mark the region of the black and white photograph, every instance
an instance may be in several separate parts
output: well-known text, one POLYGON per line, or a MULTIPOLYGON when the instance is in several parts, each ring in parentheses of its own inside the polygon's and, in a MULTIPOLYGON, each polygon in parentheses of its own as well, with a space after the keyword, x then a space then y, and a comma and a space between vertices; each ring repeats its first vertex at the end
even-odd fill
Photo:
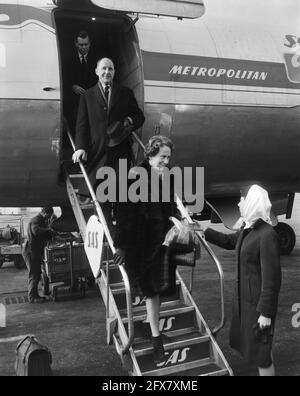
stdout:
POLYGON ((300 0, 63 0, 0 0, 0 377, 28 376, 95 377, 98 391, 135 393, 139 391, 201 391, 201 377, 300 376, 300 0))

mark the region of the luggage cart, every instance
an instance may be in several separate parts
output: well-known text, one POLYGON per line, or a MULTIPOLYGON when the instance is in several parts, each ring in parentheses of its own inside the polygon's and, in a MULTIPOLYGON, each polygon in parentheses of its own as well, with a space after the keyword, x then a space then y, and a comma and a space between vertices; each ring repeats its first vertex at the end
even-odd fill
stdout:
POLYGON ((93 279, 93 275, 87 258, 84 249, 84 243, 76 243, 74 238, 72 239, 66 239, 63 243, 57 244, 48 244, 45 250, 44 266, 42 273, 43 290, 45 295, 50 295, 53 301, 58 301, 60 296, 65 295, 78 298, 84 298, 86 293, 86 289, 93 279))
POLYGON ((11 220, 15 226, 10 226, 9 224, 5 227, 0 229, 0 269, 5 262, 13 262, 16 269, 21 269, 27 268, 25 262, 22 256, 22 248, 24 241, 24 232, 23 221, 22 217, 18 217, 14 218, 12 216, 11 220))

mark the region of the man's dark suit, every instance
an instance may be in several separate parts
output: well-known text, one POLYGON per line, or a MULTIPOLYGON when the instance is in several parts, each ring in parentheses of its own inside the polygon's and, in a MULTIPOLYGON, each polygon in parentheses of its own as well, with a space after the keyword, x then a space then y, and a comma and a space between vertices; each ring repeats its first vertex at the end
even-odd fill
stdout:
POLYGON ((115 167, 120 159, 126 159, 131 160, 131 153, 130 138, 125 139, 120 145, 108 149, 107 144, 108 140, 107 133, 108 126, 114 122, 119 121, 123 122, 129 116, 133 122, 133 131, 139 128, 143 125, 145 118, 143 112, 138 106, 132 90, 128 88, 114 84, 112 90, 109 107, 102 93, 99 84, 86 91, 81 97, 78 113, 76 129, 76 150, 83 149, 88 152, 88 172, 92 178, 95 176, 97 169, 104 165, 115 167))
POLYGON ((69 57, 68 61, 67 74, 64 78, 65 82, 64 97, 65 97, 64 104, 64 112, 67 117, 71 131, 75 130, 76 120, 78 108, 80 100, 80 95, 76 94, 73 90, 73 85, 77 85, 86 90, 94 86, 97 82, 98 78, 95 72, 96 67, 98 58, 91 50, 86 57, 86 62, 84 66, 82 65, 81 60, 77 51, 69 57))

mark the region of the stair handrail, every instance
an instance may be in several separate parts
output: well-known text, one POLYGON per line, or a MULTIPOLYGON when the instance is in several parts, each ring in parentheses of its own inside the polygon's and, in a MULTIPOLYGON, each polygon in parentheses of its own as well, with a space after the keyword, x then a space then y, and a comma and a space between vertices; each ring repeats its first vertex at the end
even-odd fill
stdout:
MULTIPOLYGON (((221 299, 221 317, 220 324, 213 329, 212 332, 215 336, 222 330, 225 325, 225 314, 224 279, 224 274, 222 266, 220 262, 215 254, 204 238, 199 231, 195 231, 198 238, 206 251, 217 267, 220 279, 221 299)), ((189 225, 195 225, 195 224, 188 212, 183 203, 177 194, 175 194, 176 202, 178 208, 181 213, 183 219, 186 219, 189 225)), ((132 134, 135 139, 141 148, 144 150, 145 148, 144 144, 134 131, 132 134)), ((192 280, 191 278, 190 292, 192 292, 192 280)), ((193 279, 193 271, 191 275, 193 279)))
MULTIPOLYGON (((224 285, 224 274, 222 266, 219 260, 203 236, 202 236, 201 232, 196 230, 195 233, 202 245, 205 249, 217 267, 220 279, 221 301, 221 317, 220 324, 211 331, 215 335, 219 333, 225 325, 225 308, 224 285)), ((181 213, 183 218, 191 225, 195 224, 179 197, 177 195, 176 201, 178 208, 181 213)))
MULTIPOLYGON (((129 280, 128 275, 124 267, 124 263, 118 266, 122 276, 124 283, 126 295, 127 314, 128 324, 128 341, 126 345, 122 348, 119 349, 123 355, 128 352, 134 340, 134 330, 133 315, 132 300, 131 289, 129 280)), ((113 255, 117 252, 116 251, 112 237, 106 222, 106 220, 93 188, 85 168, 81 160, 79 160, 79 166, 81 171, 83 175, 92 199, 92 202, 96 210, 98 216, 103 227, 106 238, 113 255)), ((74 152, 76 151, 76 147, 72 136, 69 129, 67 133, 72 146, 74 152)), ((109 298, 107 304, 107 314, 109 310, 109 298)), ((107 277, 109 280, 109 273, 107 273, 107 277)), ((109 270, 109 266, 107 266, 108 272, 109 270)), ((109 284, 107 284, 107 288, 109 288, 109 284)))

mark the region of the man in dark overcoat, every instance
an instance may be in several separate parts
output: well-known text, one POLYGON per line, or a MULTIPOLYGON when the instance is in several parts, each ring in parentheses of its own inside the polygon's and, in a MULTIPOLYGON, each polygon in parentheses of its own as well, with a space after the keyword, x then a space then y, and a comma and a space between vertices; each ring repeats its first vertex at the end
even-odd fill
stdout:
POLYGON ((29 272, 28 289, 29 303, 40 303, 45 301, 44 297, 39 296, 38 291, 38 285, 41 278, 41 268, 45 246, 48 240, 50 240, 55 233, 48 225, 50 220, 54 212, 52 207, 44 207, 39 214, 30 221, 28 226, 27 233, 28 239, 24 246, 22 254, 29 272))
POLYGON ((135 98, 132 90, 126 87, 120 86, 113 82, 115 74, 114 62, 107 58, 103 58, 97 63, 96 73, 99 78, 98 84, 85 92, 81 97, 78 113, 76 128, 76 150, 73 156, 73 161, 87 160, 87 169, 91 178, 94 179, 97 171, 101 166, 108 165, 113 165, 117 163, 119 159, 127 159, 130 164, 132 157, 131 145, 129 136, 118 145, 111 148, 108 144, 109 141, 108 130, 111 125, 117 122, 121 122, 125 128, 131 127, 132 131, 136 130, 142 126, 145 119, 142 111, 139 107, 135 98))
MULTIPOLYGON (((120 86, 113 82, 115 74, 115 70, 113 61, 107 58, 103 58, 97 63, 96 73, 99 78, 98 84, 88 90, 82 95, 79 108, 76 129, 76 150, 73 156, 73 160, 75 163, 81 160, 87 160, 87 171, 91 182, 96 192, 97 185, 96 178, 97 170, 104 166, 109 166, 118 172, 119 159, 127 160, 127 169, 129 170, 133 160, 131 144, 131 136, 126 131, 131 132, 139 128, 143 125, 145 118, 143 112, 139 107, 135 98, 132 90, 126 87, 120 86), (118 133, 122 136, 118 140, 118 133), (122 128, 118 128, 121 124, 122 128)), ((110 230, 112 231, 112 204, 109 202, 101 205, 110 230)), ((84 195, 89 195, 86 186, 83 185, 79 190, 79 194, 84 195)))

